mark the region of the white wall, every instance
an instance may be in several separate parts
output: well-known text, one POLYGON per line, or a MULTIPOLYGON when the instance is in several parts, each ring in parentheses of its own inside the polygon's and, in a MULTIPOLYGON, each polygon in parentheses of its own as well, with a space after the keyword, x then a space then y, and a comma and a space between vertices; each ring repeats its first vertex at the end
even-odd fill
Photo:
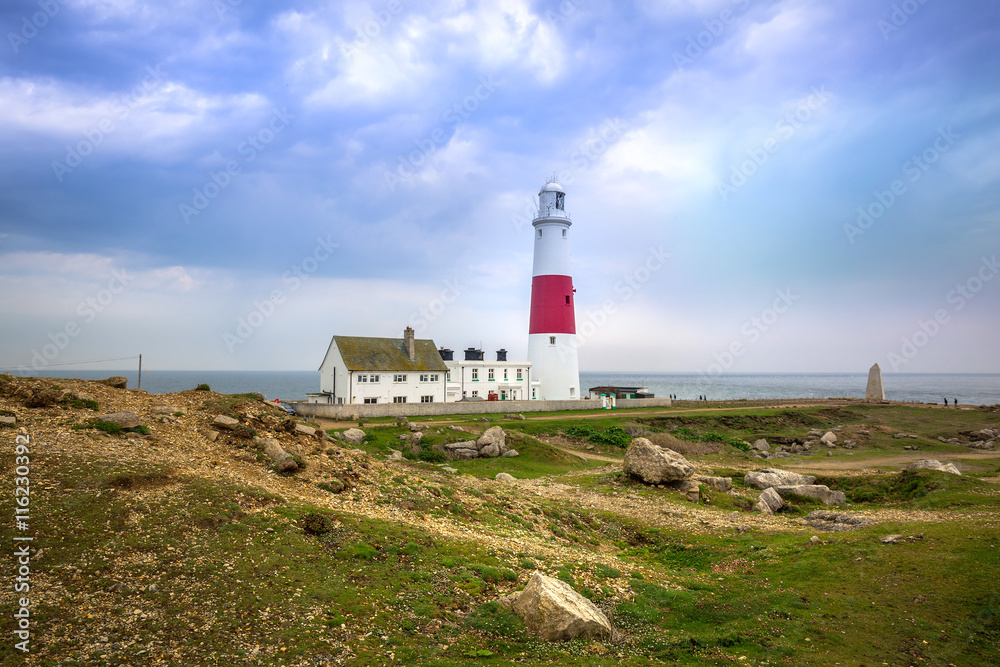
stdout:
POLYGON ((529 384, 532 372, 530 363, 523 361, 445 361, 451 372, 451 381, 448 386, 448 401, 459 401, 463 396, 463 390, 467 397, 472 397, 475 390, 480 398, 486 399, 491 391, 501 397, 505 391, 507 396, 505 400, 530 400, 529 384), (472 380, 472 368, 478 369, 478 381, 472 380), (489 369, 494 369, 494 381, 489 381, 489 369), (517 371, 520 367, 523 379, 517 381, 517 371), (507 380, 504 380, 504 370, 507 370, 507 380))

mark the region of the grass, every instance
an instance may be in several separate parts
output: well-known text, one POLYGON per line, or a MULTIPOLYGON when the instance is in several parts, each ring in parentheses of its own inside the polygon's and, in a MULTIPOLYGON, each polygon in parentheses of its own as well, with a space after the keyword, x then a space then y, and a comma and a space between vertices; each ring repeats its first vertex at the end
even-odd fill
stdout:
MULTIPOLYGON (((816 481, 846 492, 854 508, 933 509, 941 520, 917 522, 895 514, 868 528, 848 533, 815 533, 790 522, 745 532, 699 525, 673 526, 661 517, 631 516, 529 494, 516 497, 502 486, 461 489, 417 456, 372 479, 375 502, 407 510, 408 521, 370 518, 355 511, 352 488, 338 478, 315 482, 342 510, 282 497, 254 487, 181 472, 174 466, 89 456, 86 460, 40 453, 31 465, 46 477, 32 497, 32 524, 37 546, 46 550, 31 570, 45 583, 33 610, 34 629, 46 645, 36 664, 315 664, 324 660, 347 665, 400 664, 455 665, 506 663, 615 666, 660 663, 684 665, 991 665, 1000 649, 1000 596, 990 584, 1000 576, 1000 522, 996 520, 997 485, 975 478, 931 471, 828 477, 816 481), (551 644, 537 640, 496 599, 521 588, 535 568, 570 583, 606 611, 624 637, 551 644), (418 516, 444 517, 470 539, 446 537, 422 526, 418 516), (896 545, 879 542, 888 533, 905 536, 896 545), (558 556, 541 545, 560 546, 558 556)), ((748 439, 759 433, 799 436, 808 428, 879 425, 927 436, 996 425, 996 413, 934 414, 888 406, 860 406, 845 410, 740 410, 697 419, 655 416, 642 424, 653 433, 714 433, 725 438, 748 439)), ((519 458, 451 462, 463 473, 486 478, 503 469, 519 478, 558 475, 558 483, 656 498, 668 493, 623 480, 618 473, 592 474, 595 466, 538 441, 534 435, 561 434, 580 420, 504 422, 519 458)), ((378 457, 399 445, 403 427, 369 424, 363 448, 378 457)), ((718 518, 747 510, 726 494, 710 492, 718 518)), ((429 429, 423 446, 476 436, 429 429)), ((624 417, 600 417, 586 422, 596 432, 627 425, 624 417)), ((898 445, 883 433, 855 453, 898 445)), ((722 462, 714 471, 741 479, 740 470, 722 462)), ((250 395, 233 395, 212 407, 253 400, 250 395)), ((815 507, 810 499, 794 499, 802 513, 815 507)), ((997 460, 988 458, 982 474, 996 473, 997 460)), ((0 665, 20 664, 20 657, 6 653, 0 665)), ((14 455, 0 451, 0 461, 10 470, 14 455)), ((724 461, 746 461, 742 454, 729 452, 724 461)))

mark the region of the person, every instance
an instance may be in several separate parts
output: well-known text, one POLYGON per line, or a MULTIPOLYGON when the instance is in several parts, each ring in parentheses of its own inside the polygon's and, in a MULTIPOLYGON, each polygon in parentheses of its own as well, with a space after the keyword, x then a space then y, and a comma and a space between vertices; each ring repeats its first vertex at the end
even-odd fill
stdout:
POLYGON ((949 404, 949 402, 947 398, 944 398, 944 402, 945 406, 948 406, 949 404))
POLYGON ((953 399, 954 405, 956 408, 958 404, 957 398, 955 398, 953 399))

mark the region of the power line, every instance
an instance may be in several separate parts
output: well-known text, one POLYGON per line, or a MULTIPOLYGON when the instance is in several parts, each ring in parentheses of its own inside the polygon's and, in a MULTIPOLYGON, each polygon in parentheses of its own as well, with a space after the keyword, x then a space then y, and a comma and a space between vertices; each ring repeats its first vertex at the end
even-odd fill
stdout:
POLYGON ((126 357, 87 361, 68 362, 47 364, 45 367, 36 369, 37 368, 31 368, 26 364, 18 367, 4 368, 0 369, 0 371, 14 371, 31 370, 42 371, 46 370, 50 367, 80 365, 87 364, 100 363, 123 360, 134 360, 140 358, 137 356, 132 356, 130 357, 126 357))

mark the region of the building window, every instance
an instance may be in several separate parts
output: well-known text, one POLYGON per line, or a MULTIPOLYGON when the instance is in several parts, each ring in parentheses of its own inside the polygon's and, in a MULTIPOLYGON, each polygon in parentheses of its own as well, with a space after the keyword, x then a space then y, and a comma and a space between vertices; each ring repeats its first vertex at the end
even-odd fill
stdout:
POLYGON ((473 368, 472 371, 472 381, 478 381, 478 368, 473 368))
POLYGON ((451 382, 452 378, 451 375, 451 371, 449 370, 446 375, 446 381, 451 382))
POLYGON ((565 238, 566 238, 567 234, 567 232, 564 228, 564 230, 562 230, 562 237, 565 238))
POLYGON ((374 374, 369 376, 369 381, 372 383, 379 383, 380 381, 380 375, 376 374, 374 374))
POLYGON ((405 396, 396 396, 394 397, 393 398, 393 403, 399 404, 400 403, 406 403, 407 401, 407 397, 405 396))
POLYGON ((556 343, 556 337, 554 336, 550 336, 549 339, 549 344, 551 345, 555 345, 556 343))
POLYGON ((569 391, 570 398, 575 396, 575 388, 571 387, 569 391))
POLYGON ((495 379, 494 370, 496 369, 491 368, 489 369, 488 370, 488 381, 494 381, 495 379))
POLYGON ((420 382, 426 382, 430 381, 430 376, 427 374, 422 374, 419 376, 420 382))
POLYGON ((407 382, 407 374, 393 374, 393 383, 403 383, 407 382))
POLYGON ((516 379, 518 380, 522 380, 522 370, 523 369, 520 368, 516 369, 516 379))
POLYGON ((570 295, 566 295, 565 298, 566 305, 570 305, 570 295))
POLYGON ((430 382, 438 382, 439 380, 439 374, 431 374, 430 377, 430 382))
POLYGON ((535 399, 536 397, 536 389, 534 388, 532 388, 532 399, 535 399))
POLYGON ((363 399, 364 404, 375 404, 379 401, 377 397, 367 397, 363 399))
POLYGON ((472 397, 478 397, 479 393, 478 390, 474 390, 473 392, 472 390, 472 397))
POLYGON ((504 368, 503 372, 504 376, 503 378, 505 382, 506 381, 508 380, 508 369, 504 368))
POLYGON ((434 402, 434 398, 433 395, 424 395, 422 396, 421 397, 421 403, 429 403, 434 402))
POLYGON ((542 236, 542 229, 538 229, 538 238, 541 238, 542 236))
POLYGON ((357 378, 357 382, 360 383, 367 383, 368 381, 368 376, 366 375, 359 375, 357 378))

